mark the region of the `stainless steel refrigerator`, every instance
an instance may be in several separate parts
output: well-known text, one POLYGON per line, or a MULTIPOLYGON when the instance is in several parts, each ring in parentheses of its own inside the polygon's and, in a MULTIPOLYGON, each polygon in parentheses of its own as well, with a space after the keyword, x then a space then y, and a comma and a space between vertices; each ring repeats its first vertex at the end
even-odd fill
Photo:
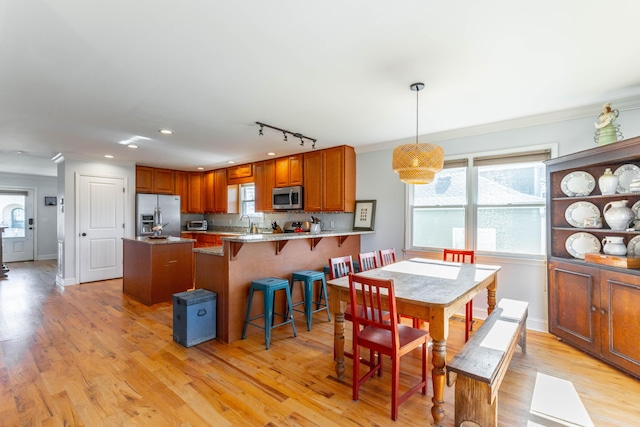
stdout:
POLYGON ((180 195, 145 194, 136 194, 136 236, 153 235, 152 227, 156 224, 160 224, 164 225, 162 235, 180 237, 181 229, 180 202, 180 195))

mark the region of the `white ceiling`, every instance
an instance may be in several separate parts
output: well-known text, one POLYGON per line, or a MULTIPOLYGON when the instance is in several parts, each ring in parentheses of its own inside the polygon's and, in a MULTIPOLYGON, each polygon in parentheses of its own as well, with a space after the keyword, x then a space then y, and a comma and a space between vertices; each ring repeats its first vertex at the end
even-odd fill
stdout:
POLYGON ((60 151, 66 158, 107 161, 103 156, 110 153, 118 164, 139 164, 188 170, 226 166, 228 161, 245 162, 266 158, 267 150, 282 155, 311 149, 290 137, 285 143, 280 133, 266 129, 260 138, 256 120, 317 139, 317 149, 346 144, 359 147, 416 137, 416 97, 409 84, 422 80, 427 86, 420 94, 420 133, 425 135, 598 104, 593 113, 595 122, 602 102, 640 97, 640 37, 637 28, 640 5, 636 0, 602 2, 593 0, 486 1, 364 0, 311 2, 296 0, 186 0, 0 0, 0 171, 55 175, 55 165, 50 159, 60 151), (117 143, 135 136, 145 137, 134 150, 117 143), (171 137, 158 133, 161 127, 175 130, 171 137))

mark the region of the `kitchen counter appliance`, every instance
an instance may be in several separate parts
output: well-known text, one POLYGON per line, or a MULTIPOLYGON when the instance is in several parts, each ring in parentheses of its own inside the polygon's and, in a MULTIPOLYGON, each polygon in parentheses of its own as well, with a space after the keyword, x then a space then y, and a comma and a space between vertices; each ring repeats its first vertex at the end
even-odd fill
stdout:
POLYGON ((305 232, 310 232, 311 223, 308 221, 290 221, 285 223, 283 229, 284 233, 305 232))
POLYGON ((207 221, 205 220, 190 220, 192 221, 187 221, 186 226, 187 231, 206 231, 207 229, 207 221))
POLYGON ((272 193, 272 208, 275 210, 286 210, 303 209, 303 186, 293 186, 291 187, 287 187, 273 188, 272 193))

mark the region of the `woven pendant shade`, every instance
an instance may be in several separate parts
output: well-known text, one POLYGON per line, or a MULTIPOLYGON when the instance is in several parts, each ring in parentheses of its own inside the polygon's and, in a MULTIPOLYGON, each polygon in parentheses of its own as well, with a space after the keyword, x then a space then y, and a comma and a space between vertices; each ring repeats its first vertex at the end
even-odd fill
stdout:
POLYGON ((444 157, 444 151, 440 146, 428 143, 418 143, 418 92, 424 88, 424 83, 415 83, 410 86, 412 91, 416 91, 416 142, 412 144, 404 144, 399 146, 394 149, 392 157, 392 168, 394 172, 398 174, 401 181, 408 184, 427 184, 433 181, 435 174, 439 172, 443 169, 444 157))
POLYGON ((401 145, 395 148, 393 152, 392 163, 392 167, 394 172, 398 173, 401 181, 408 184, 428 184, 433 180, 436 173, 442 170, 444 159, 444 151, 440 146, 426 143, 414 143, 401 145))

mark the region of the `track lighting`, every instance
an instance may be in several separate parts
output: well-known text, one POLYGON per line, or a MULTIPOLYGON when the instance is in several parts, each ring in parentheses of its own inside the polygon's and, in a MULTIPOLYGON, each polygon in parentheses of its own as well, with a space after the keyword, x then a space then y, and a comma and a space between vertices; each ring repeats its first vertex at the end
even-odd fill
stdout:
POLYGON ((301 143, 299 144, 304 147, 304 139, 308 140, 312 142, 312 149, 316 149, 316 139, 305 136, 299 133, 295 133, 284 129, 282 129, 259 122, 255 123, 260 126, 258 135, 262 136, 264 127, 266 127, 283 133, 284 141, 287 143, 288 139, 287 135, 289 134, 296 138, 299 138, 301 143))

